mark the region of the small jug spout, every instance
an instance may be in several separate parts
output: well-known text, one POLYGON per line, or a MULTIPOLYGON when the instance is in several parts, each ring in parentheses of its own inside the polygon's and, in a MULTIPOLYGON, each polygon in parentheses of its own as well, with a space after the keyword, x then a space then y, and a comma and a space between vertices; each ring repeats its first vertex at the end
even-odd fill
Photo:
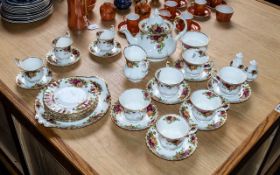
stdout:
POLYGON ((138 45, 138 41, 136 37, 135 37, 130 33, 131 32, 126 29, 122 29, 121 32, 125 34, 126 38, 127 39, 129 44, 131 44, 138 45))

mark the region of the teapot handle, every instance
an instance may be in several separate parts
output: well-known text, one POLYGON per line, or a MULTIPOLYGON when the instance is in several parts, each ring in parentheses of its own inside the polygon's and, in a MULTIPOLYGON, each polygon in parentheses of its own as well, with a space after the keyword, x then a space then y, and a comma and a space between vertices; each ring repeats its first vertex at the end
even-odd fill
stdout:
POLYGON ((185 20, 180 17, 176 17, 173 23, 174 27, 175 26, 177 25, 175 24, 177 20, 182 20, 184 23, 184 29, 180 32, 179 32, 175 38, 174 37, 175 41, 176 41, 182 37, 187 31, 187 24, 185 20))

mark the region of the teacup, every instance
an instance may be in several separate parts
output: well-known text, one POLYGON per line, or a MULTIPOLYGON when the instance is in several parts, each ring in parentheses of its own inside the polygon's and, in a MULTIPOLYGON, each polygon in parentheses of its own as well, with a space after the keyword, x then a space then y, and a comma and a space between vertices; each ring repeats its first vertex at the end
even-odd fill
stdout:
POLYGON ((219 83, 220 90, 227 95, 235 95, 239 93, 241 89, 241 85, 247 80, 247 75, 241 70, 237 68, 233 67, 224 67, 218 72, 216 77, 219 83))
POLYGON ((202 121, 208 121, 212 120, 215 115, 215 113, 221 110, 225 110, 225 111, 229 109, 230 105, 224 101, 221 97, 217 95, 213 92, 209 90, 207 90, 201 89, 203 90, 198 90, 192 93, 192 94, 190 97, 190 102, 191 102, 193 106, 192 111, 195 118, 202 121))
POLYGON ((208 47, 209 39, 207 35, 201 32, 197 31, 188 31, 190 32, 186 32, 181 39, 183 46, 184 49, 191 49, 191 48, 200 50, 201 51, 204 53, 205 53, 208 47))
POLYGON ((178 3, 175 1, 167 0, 169 1, 165 1, 164 6, 164 8, 170 12, 171 14, 171 19, 174 19, 176 16, 177 7, 178 3))
POLYGON ((146 109, 151 103, 151 99, 148 93, 148 92, 145 91, 141 89, 135 89, 137 88, 133 89, 130 89, 125 91, 120 95, 119 100, 120 104, 124 109, 124 115, 126 119, 132 122, 137 122, 141 121, 146 114, 146 109))
POLYGON ((205 0, 195 0, 194 3, 194 14, 200 16, 205 14, 206 4, 207 6, 207 1, 205 0))
POLYGON ((182 145, 183 141, 192 135, 197 131, 197 129, 196 125, 191 125, 193 124, 188 123, 186 119, 180 116, 173 114, 169 114, 161 117, 156 123, 156 130, 158 131, 159 135, 159 141, 162 146, 167 149, 172 150, 179 148, 182 145))
POLYGON ((159 11, 159 15, 163 18, 167 20, 171 20, 172 16, 170 12, 166 9, 160 9, 159 11))
POLYGON ((183 81, 184 80, 184 76, 182 72, 175 68, 171 67, 166 67, 158 69, 155 74, 156 81, 158 85, 158 89, 160 93, 160 94, 166 97, 170 97, 174 96, 178 93, 180 85, 183 81))
POLYGON ((216 20, 220 22, 230 22, 230 20, 234 12, 233 8, 227 5, 219 5, 215 7, 216 11, 216 20))
POLYGON ((147 59, 147 55, 144 49, 139 46, 135 45, 129 45, 131 46, 127 46, 124 50, 124 54, 126 61, 125 74, 130 81, 136 82, 140 81, 147 75, 149 67, 149 62, 147 59))
POLYGON ((72 53, 71 52, 71 46, 73 43, 73 41, 69 34, 64 35, 66 36, 61 36, 57 38, 52 41, 54 54, 57 59, 59 60, 63 60, 68 59, 70 58, 72 53))
POLYGON ((35 57, 28 57, 21 60, 17 58, 15 58, 15 59, 17 66, 23 70, 23 74, 25 77, 27 81, 32 82, 37 82, 41 80, 44 74, 43 71, 44 63, 43 59, 35 57))
POLYGON ((138 26, 140 19, 140 15, 139 15, 135 13, 129 13, 126 17, 127 28, 131 33, 135 35, 139 32, 139 28, 138 26))
POLYGON ((200 75, 204 70, 208 70, 212 68, 212 62, 209 62, 209 57, 205 55, 200 53, 198 50, 194 49, 187 49, 189 50, 185 50, 182 54, 182 56, 184 60, 186 67, 185 66, 185 71, 191 75, 196 76, 196 75, 200 75))
POLYGON ((114 47, 114 36, 115 34, 113 29, 108 29, 110 30, 106 30, 100 31, 96 33, 97 39, 97 46, 101 51, 105 51, 106 52, 111 51, 114 47))

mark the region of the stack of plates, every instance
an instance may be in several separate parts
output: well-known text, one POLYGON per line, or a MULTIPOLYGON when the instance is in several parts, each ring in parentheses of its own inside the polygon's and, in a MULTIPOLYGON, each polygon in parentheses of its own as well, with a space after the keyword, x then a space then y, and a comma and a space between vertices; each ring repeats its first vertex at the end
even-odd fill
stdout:
POLYGON ((28 23, 37 21, 45 18, 51 14, 52 14, 53 10, 53 5, 52 0, 2 0, 1 11, 1 16, 3 20, 13 23, 28 23))

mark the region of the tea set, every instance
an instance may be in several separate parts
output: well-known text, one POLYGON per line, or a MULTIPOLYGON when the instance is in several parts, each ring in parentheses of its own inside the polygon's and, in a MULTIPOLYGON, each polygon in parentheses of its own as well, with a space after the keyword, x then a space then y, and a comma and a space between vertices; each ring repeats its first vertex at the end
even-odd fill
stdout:
MULTIPOLYGON (((198 146, 198 139, 195 133, 199 130, 214 130, 223 126, 227 119, 227 113, 231 103, 240 103, 248 100, 252 93, 249 83, 257 78, 258 73, 256 60, 250 60, 248 67, 243 66, 243 53, 237 53, 228 66, 223 67, 218 70, 214 69, 214 63, 207 54, 209 38, 205 33, 200 32, 200 25, 193 21, 193 17, 210 17, 211 13, 210 7, 216 9, 217 20, 221 22, 229 22, 234 10, 221 0, 196 0, 188 7, 186 12, 179 12, 178 8, 187 7, 189 1, 183 0, 170 1, 166 0, 164 9, 156 9, 150 13, 144 1, 135 9, 135 13, 129 13, 118 27, 119 31, 125 35, 129 45, 122 50, 126 62, 123 69, 124 76, 131 82, 136 83, 143 81, 148 74, 152 62, 164 61, 176 51, 177 42, 181 43, 182 51, 180 58, 172 65, 168 60, 165 66, 156 70, 154 77, 147 82, 146 89, 133 88, 125 90, 111 107, 111 119, 114 124, 123 129, 134 131, 147 129, 145 138, 147 146, 156 156, 168 160, 182 160, 192 155, 198 146), (167 114, 160 117, 157 106, 151 100, 170 105, 181 104, 177 114, 167 114), (192 92, 188 82, 198 82, 207 80, 207 89, 200 89, 192 92), (173 29, 177 30, 177 35, 173 36, 173 29), (141 7, 146 8, 142 13, 141 7)), ((44 64, 44 60, 35 56, 22 59, 16 59, 17 66, 23 70, 17 75, 16 80, 17 85, 26 89, 42 88, 35 100, 35 117, 39 123, 47 127, 70 129, 85 127, 97 121, 106 114, 111 105, 111 97, 108 86, 104 80, 95 76, 78 76, 63 78, 59 80, 52 81, 52 73, 44 64)), ((63 67, 77 63, 80 59, 80 50, 73 47, 73 40, 68 32, 52 41, 53 49, 47 53, 46 60, 50 65, 63 67)), ((105 58, 116 56, 122 52, 121 44, 115 40, 115 29, 113 25, 110 29, 104 29, 96 33, 96 40, 90 43, 88 48, 90 53, 96 57, 105 58)), ((113 5, 104 3, 101 9, 104 20, 112 20, 115 15, 115 9, 106 16, 107 6, 113 5)), ((116 7, 121 10, 130 6, 129 2, 115 1, 116 7)))

